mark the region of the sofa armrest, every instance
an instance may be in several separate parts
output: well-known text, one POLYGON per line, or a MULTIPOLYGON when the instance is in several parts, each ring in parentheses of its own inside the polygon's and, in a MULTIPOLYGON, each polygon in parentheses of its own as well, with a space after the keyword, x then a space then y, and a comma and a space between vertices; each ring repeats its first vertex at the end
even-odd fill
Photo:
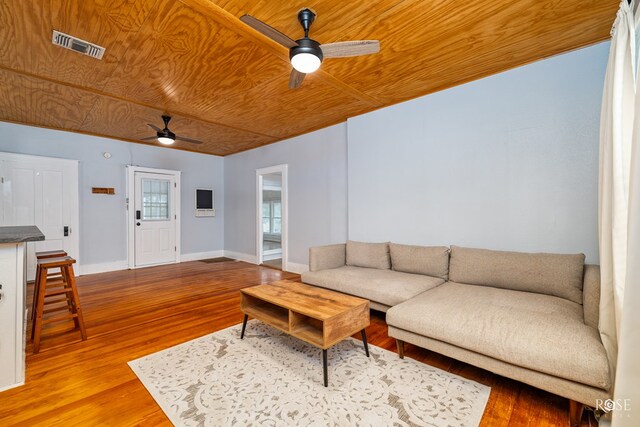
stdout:
POLYGON ((583 300, 584 320, 585 324, 598 330, 599 318, 600 292, 601 285, 600 280, 600 267, 597 265, 584 265, 583 292, 583 300))
POLYGON ((309 270, 313 272, 314 271, 330 269, 341 267, 346 264, 346 244, 336 244, 330 245, 309 248, 309 270))

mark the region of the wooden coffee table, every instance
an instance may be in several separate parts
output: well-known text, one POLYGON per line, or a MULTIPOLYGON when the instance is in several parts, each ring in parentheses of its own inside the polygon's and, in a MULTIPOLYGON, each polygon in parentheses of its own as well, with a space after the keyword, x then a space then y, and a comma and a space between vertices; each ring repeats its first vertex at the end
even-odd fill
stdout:
POLYGON ((278 281, 274 283, 241 289, 241 309, 244 315, 241 337, 243 339, 249 315, 290 335, 307 342, 323 350, 324 387, 328 387, 327 358, 327 349, 357 332, 361 332, 365 353, 369 357, 365 328, 370 322, 369 301, 332 291, 295 282, 285 281, 278 281))

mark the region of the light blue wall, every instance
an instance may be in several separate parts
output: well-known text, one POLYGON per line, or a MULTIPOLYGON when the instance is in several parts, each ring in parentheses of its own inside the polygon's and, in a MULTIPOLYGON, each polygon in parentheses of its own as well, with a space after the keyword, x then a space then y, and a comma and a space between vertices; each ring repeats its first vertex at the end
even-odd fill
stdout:
POLYGON ((597 211, 598 149, 600 105, 609 44, 601 44, 545 60, 447 90, 353 118, 348 120, 348 176, 349 238, 366 241, 389 241, 429 245, 461 245, 509 250, 586 253, 588 262, 598 261, 597 211))
POLYGON ((127 260, 126 233, 126 165, 133 165, 176 170, 182 171, 182 215, 181 242, 183 254, 222 250, 224 242, 224 211, 223 158, 125 142, 110 139, 0 122, 0 151, 79 160, 80 210, 80 226, 81 230, 80 253, 83 264, 98 264, 127 260), (194 191, 196 187, 214 188, 217 216, 213 218, 194 218, 194 191), (115 187, 116 196, 94 195, 90 189, 94 187, 115 187), (113 157, 107 160, 101 154, 107 150, 113 157))
POLYGON ((590 262, 598 261, 597 208, 598 133, 601 96, 609 44, 603 43, 350 119, 345 123, 253 150, 222 158, 171 150, 70 133, 0 123, 0 151, 80 159, 82 254, 87 264, 126 260, 124 202, 125 164, 183 170, 183 212, 182 235, 183 254, 222 250, 255 256, 255 169, 281 164, 289 164, 289 262, 307 264, 308 247, 344 241, 348 238, 369 241, 391 241, 429 245, 452 244, 511 250, 567 252, 584 252, 590 262), (193 189, 199 185, 216 189, 216 218, 193 218, 193 189), (90 195, 91 186, 115 186, 118 195, 114 197, 90 195), (105 161, 100 154, 109 150, 114 158, 105 161))
POLYGON ((256 169, 282 164, 288 164, 288 175, 289 223, 288 234, 289 262, 308 264, 308 247, 347 240, 347 197, 346 124, 344 123, 267 146, 225 157, 225 249, 242 254, 256 255, 256 169))

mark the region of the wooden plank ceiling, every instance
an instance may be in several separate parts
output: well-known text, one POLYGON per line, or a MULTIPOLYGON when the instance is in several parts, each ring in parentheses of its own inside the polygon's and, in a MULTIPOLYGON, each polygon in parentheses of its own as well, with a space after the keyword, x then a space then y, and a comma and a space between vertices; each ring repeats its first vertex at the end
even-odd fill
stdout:
POLYGON ((168 113, 175 117, 170 127, 177 134, 206 141, 201 146, 176 142, 174 148, 226 156, 343 121, 353 116, 607 39, 619 4, 617 0, 481 0, 467 2, 444 0, 386 0, 347 2, 339 0, 1 0, 0 5, 0 120, 111 137, 134 142, 153 133, 145 123, 161 124, 160 114, 168 113), (287 50, 243 24, 238 17, 248 13, 297 40, 302 34, 295 14, 306 6, 319 14, 311 29, 311 37, 323 43, 357 39, 379 39, 382 47, 377 55, 326 60, 319 71, 308 76, 299 90, 288 90, 289 63, 287 50), (51 45, 52 30, 56 29, 107 48, 102 61, 51 45))

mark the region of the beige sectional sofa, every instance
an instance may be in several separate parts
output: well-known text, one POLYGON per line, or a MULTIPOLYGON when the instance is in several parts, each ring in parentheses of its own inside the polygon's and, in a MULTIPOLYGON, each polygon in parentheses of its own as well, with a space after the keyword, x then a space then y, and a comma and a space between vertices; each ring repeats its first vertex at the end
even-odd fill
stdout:
POLYGON ((442 284, 447 280, 449 259, 449 247, 414 247, 384 243, 365 243, 349 241, 349 243, 310 248, 309 272, 302 275, 302 282, 369 299, 371 308, 385 312, 390 308, 442 284), (394 248, 395 262, 392 267, 390 248, 394 248), (399 254, 403 255, 401 260, 399 254))
POLYGON ((372 308, 385 312, 390 336, 397 339, 401 357, 405 341, 411 343, 568 398, 572 401, 572 421, 580 416, 582 405, 595 406, 596 400, 609 398, 611 385, 606 354, 598 332, 600 281, 599 266, 584 264, 584 255, 536 254, 497 251, 456 247, 426 247, 381 243, 350 243, 318 247, 310 249, 310 271, 302 275, 302 282, 369 299, 372 308))

